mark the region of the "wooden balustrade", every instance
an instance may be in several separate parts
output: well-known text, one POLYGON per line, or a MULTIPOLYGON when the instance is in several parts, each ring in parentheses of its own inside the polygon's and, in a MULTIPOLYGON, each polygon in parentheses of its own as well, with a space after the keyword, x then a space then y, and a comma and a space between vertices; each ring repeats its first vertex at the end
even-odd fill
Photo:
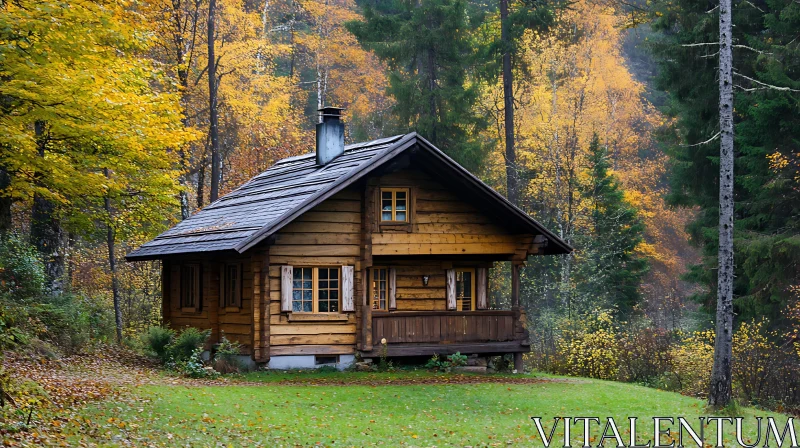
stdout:
POLYGON ((421 343, 438 343, 505 342, 519 339, 519 328, 517 324, 519 313, 505 310, 491 310, 487 311, 420 311, 398 312, 372 312, 372 341, 376 346, 384 337, 388 344, 421 343))
POLYGON ((386 338, 387 356, 427 355, 435 353, 446 354, 458 351, 465 354, 472 353, 507 353, 528 351, 528 334, 521 321, 523 317, 519 310, 459 311, 397 311, 391 312, 371 311, 371 329, 365 328, 372 335, 363 335, 372 342, 372 347, 362 345, 366 357, 380 355, 383 348, 381 341, 386 338))

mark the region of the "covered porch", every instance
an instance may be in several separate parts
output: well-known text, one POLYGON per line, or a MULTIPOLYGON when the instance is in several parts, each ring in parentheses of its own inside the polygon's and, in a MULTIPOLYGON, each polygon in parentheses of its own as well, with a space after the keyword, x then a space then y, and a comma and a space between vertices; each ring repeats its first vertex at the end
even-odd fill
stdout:
POLYGON ((466 311, 448 310, 376 310, 368 306, 363 306, 360 325, 359 346, 362 357, 373 358, 385 355, 389 357, 447 355, 458 352, 465 355, 477 354, 483 356, 514 354, 515 369, 522 371, 522 354, 530 351, 526 317, 519 304, 519 269, 522 263, 512 263, 512 310, 479 309, 466 311), (385 350, 382 343, 385 338, 386 344, 385 350))

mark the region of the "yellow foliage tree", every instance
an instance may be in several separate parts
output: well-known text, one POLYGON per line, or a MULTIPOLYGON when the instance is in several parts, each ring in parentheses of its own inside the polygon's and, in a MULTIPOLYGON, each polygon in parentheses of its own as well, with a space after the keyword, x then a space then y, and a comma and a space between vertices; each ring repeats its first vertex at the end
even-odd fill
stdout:
MULTIPOLYGON (((655 270, 648 278, 649 287, 658 294, 669 295, 677 286, 677 280, 684 267, 682 249, 686 247, 684 227, 687 212, 668 210, 662 198, 664 186, 661 181, 666 169, 666 157, 652 150, 651 131, 662 123, 662 117, 645 98, 645 86, 633 77, 622 54, 623 31, 630 18, 612 3, 589 0, 580 0, 558 13, 556 23, 549 33, 541 34, 529 32, 523 37, 521 49, 523 76, 515 76, 518 161, 521 173, 522 205, 527 211, 545 222, 567 241, 574 242, 576 237, 591 230, 591 202, 579 191, 589 175, 589 147, 595 133, 606 148, 611 159, 612 173, 621 181, 627 202, 638 208, 646 224, 646 239, 636 250, 652 259, 655 270)), ((564 301, 572 301, 575 287, 572 271, 582 255, 580 251, 560 260, 560 282, 552 287, 564 301)), ((487 88, 481 104, 495 118, 497 138, 502 140, 502 84, 487 88)), ((498 186, 502 185, 504 162, 502 147, 498 144, 490 162, 498 186)))

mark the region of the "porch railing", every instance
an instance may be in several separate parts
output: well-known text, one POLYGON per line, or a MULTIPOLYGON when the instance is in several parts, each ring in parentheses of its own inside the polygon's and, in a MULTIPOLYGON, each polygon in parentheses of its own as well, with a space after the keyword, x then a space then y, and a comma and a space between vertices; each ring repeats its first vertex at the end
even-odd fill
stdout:
POLYGON ((461 312, 453 311, 372 312, 372 339, 376 345, 385 337, 388 344, 424 343, 437 343, 441 344, 456 343, 504 342, 517 340, 521 336, 518 331, 519 313, 514 311, 496 310, 461 312))

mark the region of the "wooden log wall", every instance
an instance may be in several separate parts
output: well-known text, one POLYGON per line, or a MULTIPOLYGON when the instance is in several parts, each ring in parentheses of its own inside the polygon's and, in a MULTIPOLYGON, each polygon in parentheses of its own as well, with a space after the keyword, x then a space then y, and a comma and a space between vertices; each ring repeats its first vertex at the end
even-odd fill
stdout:
POLYGON ((248 349, 242 354, 252 354, 253 344, 253 326, 252 313, 255 281, 253 268, 250 254, 244 254, 219 261, 226 263, 238 263, 243 267, 242 278, 242 300, 241 307, 219 308, 220 298, 219 299, 220 289, 219 285, 221 270, 221 263, 216 263, 215 275, 211 277, 216 281, 211 286, 211 291, 214 295, 214 302, 217 306, 219 315, 218 319, 220 335, 224 334, 227 339, 239 342, 248 349))
POLYGON ((274 242, 270 247, 269 272, 270 317, 269 356, 317 354, 351 354, 355 352, 357 314, 353 312, 326 315, 308 316, 301 313, 281 313, 280 304, 281 265, 291 265, 295 267, 354 266, 355 298, 361 298, 363 293, 362 287, 361 252, 360 248, 362 193, 359 188, 351 188, 337 194, 301 216, 276 234, 274 242))
POLYGON ((412 220, 410 228, 385 225, 381 225, 376 215, 376 228, 372 235, 372 255, 377 256, 418 255, 502 255, 512 255, 527 248, 533 241, 533 235, 513 235, 506 231, 499 222, 435 180, 429 175, 419 170, 407 169, 382 176, 378 179, 377 186, 411 187, 411 212, 412 220))
POLYGON ((242 354, 252 354, 253 342, 252 310, 253 290, 253 272, 250 261, 250 255, 234 255, 230 256, 202 257, 174 259, 164 263, 165 269, 169 270, 168 277, 169 289, 164 299, 166 308, 168 302, 168 322, 171 328, 179 330, 189 326, 204 329, 212 329, 209 345, 218 343, 223 334, 228 340, 239 342, 243 347, 242 354), (184 312, 180 306, 180 266, 185 263, 198 264, 202 266, 201 293, 201 308, 196 312, 184 312), (220 308, 220 277, 223 263, 236 263, 242 266, 242 284, 241 307, 220 308))
POLYGON ((269 315, 270 317, 269 296, 269 248, 267 247, 258 247, 252 250, 251 259, 251 265, 253 273, 253 289, 252 312, 253 359, 257 362, 264 362, 268 361, 270 354, 270 347, 269 342, 270 336, 269 315))
POLYGON ((445 269, 440 261, 412 260, 414 261, 393 261, 389 263, 396 269, 396 302, 398 311, 437 311, 446 309, 445 269), (424 286, 423 280, 424 274, 429 276, 428 286, 424 286))

